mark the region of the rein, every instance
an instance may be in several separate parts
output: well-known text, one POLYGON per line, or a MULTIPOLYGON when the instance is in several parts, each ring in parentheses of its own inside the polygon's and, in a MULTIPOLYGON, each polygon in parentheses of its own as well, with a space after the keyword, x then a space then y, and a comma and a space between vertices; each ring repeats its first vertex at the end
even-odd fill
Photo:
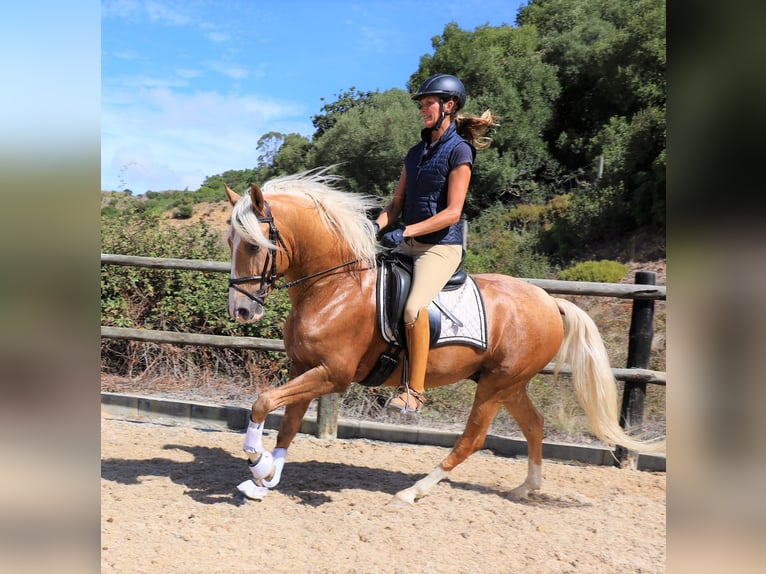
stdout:
MULTIPOLYGON (((271 289, 287 289, 309 280, 332 272, 338 269, 358 263, 359 259, 352 260, 284 284, 277 284, 278 277, 277 270, 277 250, 270 248, 264 261, 263 269, 260 275, 229 279, 229 287, 234 289, 261 305, 265 304, 265 299, 271 289), (261 282, 261 287, 257 293, 251 294, 239 286, 252 282, 261 282)), ((258 223, 269 223, 269 242, 280 245, 287 253, 287 247, 279 231, 274 222, 269 203, 264 201, 265 216, 257 216, 258 223)))

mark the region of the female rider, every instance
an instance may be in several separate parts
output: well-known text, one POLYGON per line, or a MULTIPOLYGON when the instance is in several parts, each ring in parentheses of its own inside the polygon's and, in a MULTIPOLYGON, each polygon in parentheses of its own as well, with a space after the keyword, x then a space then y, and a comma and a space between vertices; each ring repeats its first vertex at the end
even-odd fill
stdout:
POLYGON ((426 79, 413 97, 418 103, 424 126, 421 132, 421 141, 408 151, 391 203, 382 210, 375 222, 381 230, 392 224, 401 216, 404 226, 402 233, 403 240, 396 249, 413 258, 413 275, 411 287, 404 311, 405 333, 408 356, 408 378, 399 395, 389 402, 388 407, 403 412, 419 412, 425 403, 424 393, 426 368, 430 343, 430 328, 427 308, 463 261, 463 229, 461 219, 471 177, 476 150, 488 147, 491 140, 484 135, 497 121, 487 110, 481 117, 456 115, 466 102, 466 88, 456 76, 444 74, 436 74, 426 79))

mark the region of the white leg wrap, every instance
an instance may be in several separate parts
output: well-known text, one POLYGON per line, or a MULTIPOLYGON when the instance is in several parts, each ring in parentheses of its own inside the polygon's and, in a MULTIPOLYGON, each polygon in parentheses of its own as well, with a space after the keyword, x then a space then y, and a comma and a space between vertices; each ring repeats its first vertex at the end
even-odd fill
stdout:
POLYGON ((263 451, 260 456, 254 464, 250 464, 249 467, 254 478, 258 481, 262 480, 262 479, 271 475, 274 468, 274 459, 271 452, 267 451, 263 451))
POLYGON ((243 449, 248 455, 249 465, 253 478, 242 482, 236 488, 247 497, 258 500, 262 500, 270 488, 274 488, 279 484, 286 457, 286 448, 275 448, 273 453, 265 450, 262 443, 263 423, 257 423, 249 421, 244 440, 243 449))
POLYGON ((255 465, 251 465, 250 468, 254 478, 244 481, 236 487, 242 494, 248 498, 256 500, 262 500, 266 495, 270 488, 276 487, 280 480, 286 457, 286 449, 282 448, 277 448, 271 453, 265 450, 255 465), (273 468, 273 474, 271 480, 264 480, 262 475, 268 476, 272 471, 273 468))
POLYGON ((262 441, 263 427, 263 423, 256 423, 251 420, 248 425, 245 435, 243 450, 247 453, 259 453, 264 450, 262 441))
POLYGON ((263 480, 262 484, 269 488, 274 488, 279 484, 281 477, 282 470, 284 466, 286 457, 286 449, 282 448, 276 448, 273 452, 273 464, 274 470, 272 478, 269 480, 263 480))

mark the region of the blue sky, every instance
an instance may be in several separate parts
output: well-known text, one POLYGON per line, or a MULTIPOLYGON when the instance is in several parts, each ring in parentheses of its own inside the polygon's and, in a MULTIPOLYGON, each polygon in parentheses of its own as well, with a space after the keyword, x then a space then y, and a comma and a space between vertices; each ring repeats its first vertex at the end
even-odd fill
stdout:
POLYGON ((362 91, 403 88, 424 54, 432 54, 431 40, 451 21, 466 31, 484 25, 514 24, 519 7, 527 0, 148 0, 102 0, 101 5, 101 188, 107 190, 130 189, 137 194, 149 190, 198 189, 205 177, 233 169, 253 168, 256 164, 258 138, 269 132, 313 134, 312 117, 320 112, 322 105, 353 86, 362 91))

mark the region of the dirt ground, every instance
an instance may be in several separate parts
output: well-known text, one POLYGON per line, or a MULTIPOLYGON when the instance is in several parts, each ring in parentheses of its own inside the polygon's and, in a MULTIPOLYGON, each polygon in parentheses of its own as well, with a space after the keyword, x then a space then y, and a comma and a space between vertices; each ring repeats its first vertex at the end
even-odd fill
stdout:
MULTIPOLYGON (((387 505, 394 494, 429 473, 447 453, 447 449, 359 440, 321 440, 299 433, 290 449, 280 485, 259 502, 243 499, 234 487, 249 476, 242 449, 243 433, 103 413, 101 439, 101 573, 110 573, 370 573, 504 573, 547 574, 571 572, 598 574, 666 572, 666 474, 544 461, 542 490, 523 503, 511 501, 507 494, 526 477, 526 460, 494 456, 486 450, 473 455, 427 496, 404 510, 387 505)), ((267 430, 263 443, 272 449, 276 432, 267 430)))

